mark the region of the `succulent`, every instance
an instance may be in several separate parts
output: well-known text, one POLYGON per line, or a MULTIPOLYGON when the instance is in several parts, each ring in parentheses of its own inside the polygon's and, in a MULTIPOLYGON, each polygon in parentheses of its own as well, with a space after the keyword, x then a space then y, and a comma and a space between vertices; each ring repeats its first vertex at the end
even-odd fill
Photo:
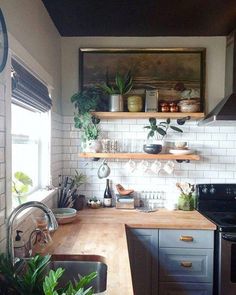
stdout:
POLYGON ((123 76, 118 72, 116 73, 115 78, 115 85, 112 85, 109 81, 108 72, 106 75, 106 82, 102 84, 100 84, 97 86, 103 90, 105 94, 113 95, 114 94, 119 94, 123 95, 129 93, 133 86, 133 79, 131 75, 131 70, 130 70, 123 76))

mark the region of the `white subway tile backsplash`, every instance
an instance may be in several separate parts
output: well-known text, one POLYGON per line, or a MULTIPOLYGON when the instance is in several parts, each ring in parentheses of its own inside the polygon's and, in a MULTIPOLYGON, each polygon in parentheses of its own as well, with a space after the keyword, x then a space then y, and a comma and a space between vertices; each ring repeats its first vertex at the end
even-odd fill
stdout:
MULTIPOLYGON (((201 160, 197 162, 193 161, 189 163, 175 163, 175 168, 173 174, 168 175, 165 171, 161 170, 158 175, 154 175, 150 170, 144 173, 137 170, 130 174, 124 167, 128 160, 108 160, 108 164, 111 169, 111 173, 109 177, 114 185, 119 182, 127 188, 133 188, 138 191, 146 190, 150 188, 167 190, 178 181, 188 181, 192 183, 197 183, 212 182, 210 183, 235 181, 236 175, 236 127, 199 127, 196 122, 191 121, 180 127, 184 130, 183 134, 176 133, 171 131, 168 137, 168 141, 187 141, 190 148, 196 151, 200 155, 201 160)), ((102 199, 105 186, 105 179, 99 179, 96 172, 103 161, 92 161, 88 159, 81 159, 78 154, 80 147, 81 140, 80 139, 81 135, 73 124, 73 116, 67 116, 62 119, 63 123, 61 127, 62 136, 60 142, 57 142, 57 153, 63 152, 61 157, 63 166, 62 172, 66 175, 73 175, 76 168, 88 175, 88 180, 86 185, 80 188, 80 192, 90 196, 95 195, 102 199), (60 143, 61 149, 58 148, 60 143)), ((142 151, 142 146, 147 137, 147 131, 142 127, 148 124, 148 120, 144 119, 141 120, 135 119, 130 120, 126 119, 116 120, 102 120, 101 125, 103 130, 102 134, 104 138, 117 139, 121 150, 128 147, 128 151, 132 149, 142 151)), ((149 167, 153 161, 148 161, 149 167)), ((163 167, 166 161, 161 161, 163 167)), ((56 156, 54 160, 60 160, 56 156)), ((136 165, 141 161, 135 161, 136 165)))

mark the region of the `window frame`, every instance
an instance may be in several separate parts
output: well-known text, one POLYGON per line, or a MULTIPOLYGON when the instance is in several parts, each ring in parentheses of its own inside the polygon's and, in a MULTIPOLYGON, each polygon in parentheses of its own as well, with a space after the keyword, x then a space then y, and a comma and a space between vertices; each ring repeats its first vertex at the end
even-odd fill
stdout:
MULTIPOLYGON (((5 190, 6 196, 6 210, 5 217, 7 218, 11 213, 13 209, 12 206, 12 178, 11 180, 12 173, 11 164, 12 166, 11 156, 12 152, 11 147, 12 142, 11 135, 11 104, 12 102, 10 98, 12 97, 11 92, 11 58, 13 57, 24 64, 29 69, 31 69, 32 73, 37 73, 37 78, 39 78, 42 82, 46 84, 49 90, 50 96, 53 89, 53 79, 51 75, 47 72, 45 70, 25 48, 9 33, 10 44, 8 58, 4 73, 5 79, 5 91, 6 95, 5 108, 5 120, 6 142, 5 148, 6 180, 6 186, 5 190)), ((50 195, 54 192, 52 190, 47 192, 43 191, 43 197, 40 201, 48 198, 48 195, 50 195)), ((49 147, 50 149, 49 156, 51 159, 51 135, 49 139, 49 147)), ((49 179, 51 179, 51 166, 49 161, 49 179)), ((50 123, 51 121, 51 115, 50 117, 50 123)), ((51 134, 51 128, 49 133, 51 134)))

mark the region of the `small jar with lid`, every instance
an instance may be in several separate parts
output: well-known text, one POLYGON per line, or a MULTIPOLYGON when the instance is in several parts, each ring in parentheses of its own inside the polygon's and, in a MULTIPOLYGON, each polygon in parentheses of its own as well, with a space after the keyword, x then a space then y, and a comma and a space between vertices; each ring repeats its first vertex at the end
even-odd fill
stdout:
POLYGON ((136 95, 128 97, 128 108, 129 112, 138 112, 142 111, 143 105, 142 101, 142 97, 141 96, 137 96, 136 95))
POLYGON ((179 108, 177 104, 178 103, 172 102, 169 104, 170 108, 170 112, 178 112, 179 110, 179 108))
POLYGON ((160 103, 161 108, 161 112, 169 112, 170 110, 170 108, 169 103, 165 102, 161 102, 163 103, 160 103))

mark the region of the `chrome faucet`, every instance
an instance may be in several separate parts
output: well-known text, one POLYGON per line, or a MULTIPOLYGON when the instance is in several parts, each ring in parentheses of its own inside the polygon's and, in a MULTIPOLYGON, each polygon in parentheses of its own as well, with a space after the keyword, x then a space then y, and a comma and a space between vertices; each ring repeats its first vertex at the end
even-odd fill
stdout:
POLYGON ((54 215, 50 208, 44 204, 40 202, 36 201, 31 201, 20 205, 13 210, 7 221, 7 254, 9 258, 13 265, 15 262, 14 254, 13 235, 13 224, 15 219, 20 213, 26 209, 31 208, 36 208, 40 209, 45 213, 48 218, 48 230, 50 231, 54 231, 58 228, 58 224, 54 215))

